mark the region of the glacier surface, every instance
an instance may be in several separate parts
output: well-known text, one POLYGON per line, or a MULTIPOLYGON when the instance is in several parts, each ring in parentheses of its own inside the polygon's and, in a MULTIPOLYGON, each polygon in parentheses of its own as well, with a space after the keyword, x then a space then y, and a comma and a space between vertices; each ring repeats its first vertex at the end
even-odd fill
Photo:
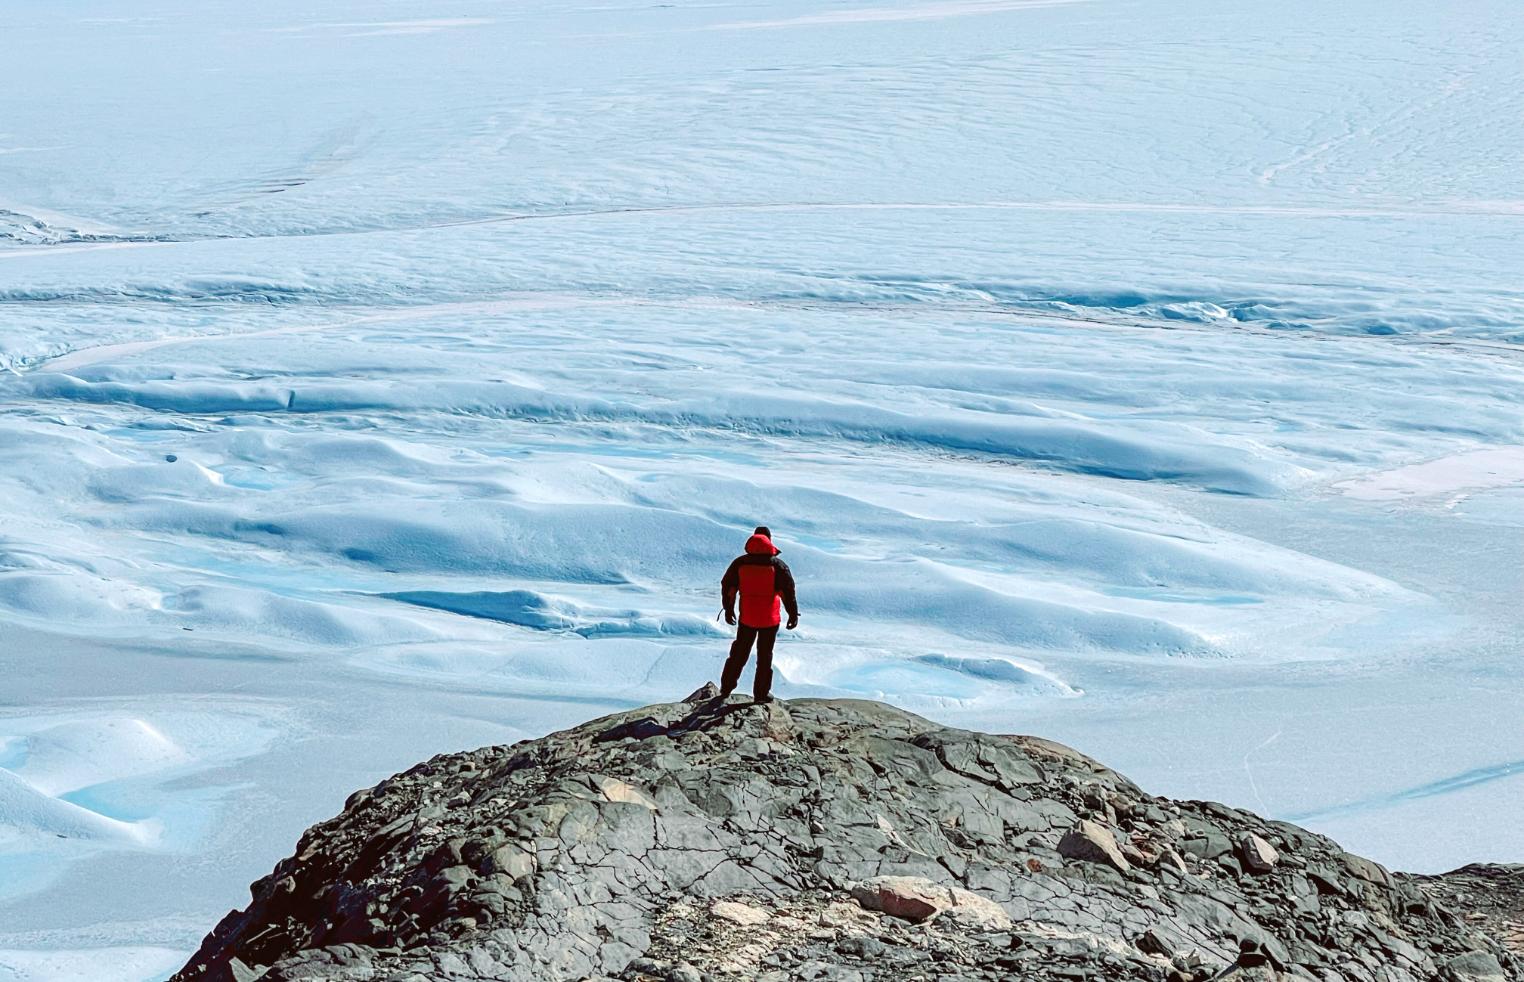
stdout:
POLYGON ((727 637, 715 620, 717 577, 755 523, 771 525, 799 582, 804 624, 778 646, 779 694, 879 697, 954 724, 1059 738, 1119 767, 1156 793, 1223 800, 1303 823, 1389 864, 1417 871, 1524 857, 1524 659, 1524 129, 1524 23, 1508 0, 1250 4, 1202 0, 726 0, 694 2, 336 0, 328 4, 83 0, 7 11, 0 137, 0 981, 164 977, 308 825, 337 811, 348 792, 439 751, 536 735, 617 708, 679 697, 717 673, 727 637))

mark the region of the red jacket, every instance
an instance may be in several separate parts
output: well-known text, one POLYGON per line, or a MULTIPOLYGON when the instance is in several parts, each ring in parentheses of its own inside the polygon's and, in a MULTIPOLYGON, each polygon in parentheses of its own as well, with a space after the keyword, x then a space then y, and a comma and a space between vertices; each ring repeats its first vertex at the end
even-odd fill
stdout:
POLYGON ((740 597, 740 624, 754 628, 777 627, 781 621, 781 611, 786 608, 791 618, 798 616, 794 581, 787 565, 778 557, 779 551, 767 536, 755 533, 747 541, 744 555, 734 560, 727 569, 722 579, 722 596, 725 612, 734 613, 735 598, 740 597))

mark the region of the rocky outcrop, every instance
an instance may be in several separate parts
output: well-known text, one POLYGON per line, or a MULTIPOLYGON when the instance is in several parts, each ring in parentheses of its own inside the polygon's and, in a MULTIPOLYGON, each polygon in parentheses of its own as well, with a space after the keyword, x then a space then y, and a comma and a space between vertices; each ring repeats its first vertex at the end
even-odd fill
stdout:
POLYGON ((1513 953, 1524 956, 1524 865, 1472 864, 1442 875, 1429 876, 1401 875, 1403 880, 1416 886, 1437 903, 1461 912, 1466 921, 1499 941, 1513 953))
POLYGON ((308 830, 291 856, 253 886, 250 906, 222 920, 176 980, 374 980, 706 980, 1114 979, 1119 980, 1297 979, 1397 982, 1521 977, 1520 962, 1478 922, 1454 912, 1442 887, 1398 876, 1302 829, 1217 804, 1153 798, 1113 771, 1065 747, 1032 737, 996 736, 947 728, 885 705, 858 701, 719 702, 695 698, 616 715, 534 741, 438 757, 352 796, 341 815, 308 830))

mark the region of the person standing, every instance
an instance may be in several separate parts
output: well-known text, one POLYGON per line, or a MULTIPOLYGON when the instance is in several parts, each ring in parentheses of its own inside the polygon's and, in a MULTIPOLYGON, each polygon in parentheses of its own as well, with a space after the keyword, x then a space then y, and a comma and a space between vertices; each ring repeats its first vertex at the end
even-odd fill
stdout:
POLYGON ((728 697, 735 689, 754 642, 758 650, 753 689, 755 703, 771 703, 772 657, 784 609, 788 613, 787 629, 793 630, 800 622, 794 580, 788 566, 779 557, 780 550, 773 544, 770 529, 760 525, 745 544, 744 554, 732 561, 723 576, 721 584, 724 615, 727 624, 737 625, 737 633, 724 666, 721 679, 721 699, 728 697), (739 602, 739 616, 736 610, 737 598, 739 602))

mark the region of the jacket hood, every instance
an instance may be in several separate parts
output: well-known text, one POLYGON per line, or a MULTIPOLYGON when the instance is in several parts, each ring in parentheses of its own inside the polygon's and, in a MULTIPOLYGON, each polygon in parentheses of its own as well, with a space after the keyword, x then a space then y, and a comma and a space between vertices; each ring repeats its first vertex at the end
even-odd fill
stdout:
POLYGON ((773 544, 769 537, 759 534, 754 534, 746 541, 745 552, 749 554, 778 555, 780 551, 773 544))

